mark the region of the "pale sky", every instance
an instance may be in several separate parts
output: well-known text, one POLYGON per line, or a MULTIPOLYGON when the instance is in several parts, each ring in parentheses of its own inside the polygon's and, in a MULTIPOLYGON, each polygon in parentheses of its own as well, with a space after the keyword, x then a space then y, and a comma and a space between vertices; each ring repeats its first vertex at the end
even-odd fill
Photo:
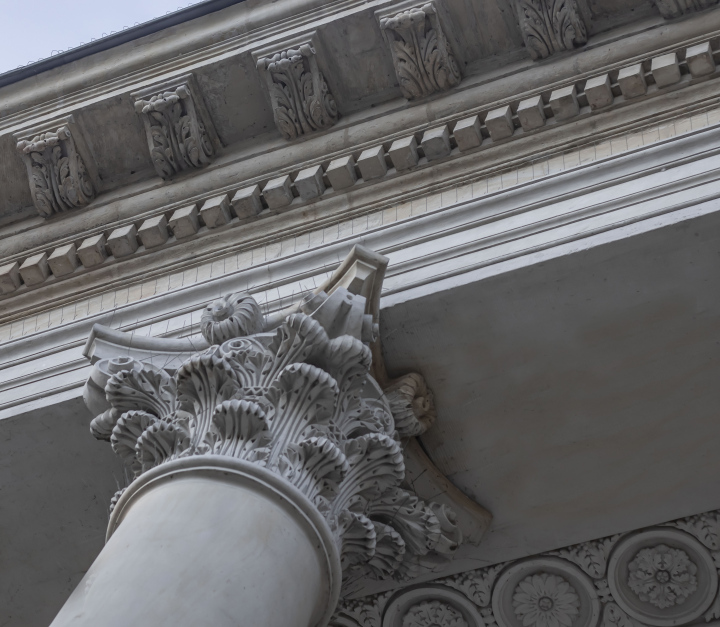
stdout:
POLYGON ((50 56, 59 50, 63 51, 90 42, 91 38, 99 39, 113 31, 119 31, 136 23, 142 23, 193 4, 199 4, 201 0, 0 0, 0 74, 50 56))

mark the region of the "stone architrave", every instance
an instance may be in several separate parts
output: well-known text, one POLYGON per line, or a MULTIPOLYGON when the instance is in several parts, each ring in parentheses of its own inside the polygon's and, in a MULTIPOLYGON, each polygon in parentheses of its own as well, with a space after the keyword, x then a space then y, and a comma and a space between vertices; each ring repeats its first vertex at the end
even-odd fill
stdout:
POLYGON ((576 0, 514 0, 521 33, 527 49, 534 60, 543 59, 555 53, 570 50, 587 42, 587 31, 576 0))
POLYGON ((297 45, 257 59, 257 66, 266 84, 270 97, 276 126, 285 139, 290 140, 320 130, 329 128, 335 124, 339 117, 336 102, 317 64, 316 49, 310 40, 297 45))
POLYGON ((431 2, 393 15, 379 17, 380 27, 391 53, 400 88, 404 97, 410 100, 425 97, 437 92, 445 91, 457 85, 462 77, 459 67, 442 26, 435 6, 431 2))
POLYGON ((126 356, 96 361, 83 397, 97 417, 90 423, 93 436, 109 441, 114 451, 125 460, 132 482, 112 498, 107 545, 53 623, 53 627, 92 625, 212 625, 265 624, 310 627, 327 625, 343 587, 365 577, 406 579, 428 571, 452 556, 462 540, 453 511, 445 505, 421 500, 406 481, 401 440, 422 433, 435 418, 431 395, 419 374, 403 378, 384 393, 371 374, 381 280, 386 259, 363 250, 342 265, 332 287, 325 285, 292 308, 266 317, 251 295, 239 292, 211 303, 202 314, 200 329, 207 345, 170 370, 126 356), (178 572, 193 572, 192 588, 178 572), (369 271, 358 273, 361 261, 369 271))
POLYGON ((157 84, 132 94, 137 112, 143 119, 151 158, 159 176, 168 180, 182 171, 205 167, 210 163, 219 150, 220 144, 213 125, 192 75, 187 75, 163 83, 157 84))
POLYGON ((84 160, 80 153, 74 136, 79 132, 69 119, 68 122, 27 137, 15 136, 18 141, 17 148, 26 166, 34 205, 42 216, 46 218, 58 213, 86 206, 94 199, 96 192, 84 160))
POLYGON ((717 4, 718 0, 655 0, 655 3, 662 16, 666 19, 675 18, 690 13, 708 8, 717 4))

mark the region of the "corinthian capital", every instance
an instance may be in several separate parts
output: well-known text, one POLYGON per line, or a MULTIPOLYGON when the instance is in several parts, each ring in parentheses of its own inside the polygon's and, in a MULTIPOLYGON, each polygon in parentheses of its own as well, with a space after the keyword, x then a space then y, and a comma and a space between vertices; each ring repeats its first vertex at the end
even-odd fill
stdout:
POLYGON ((536 60, 548 57, 554 53, 572 49, 587 42, 586 26, 580 14, 576 0, 515 0, 515 6, 523 39, 532 58, 536 60))
POLYGON ((132 94, 135 99, 135 109, 144 122, 151 158, 159 176, 167 180, 185 170, 203 167, 210 163, 219 148, 219 140, 192 76, 188 75, 164 83, 155 85, 132 94))
POLYGON ((97 362, 86 393, 86 403, 99 414, 91 426, 95 437, 109 440, 115 452, 125 460, 136 479, 152 469, 185 458, 200 456, 209 465, 214 459, 229 458, 261 466, 301 492, 324 519, 336 543, 346 585, 361 577, 404 578, 436 567, 453 554, 462 539, 453 512, 446 506, 421 500, 406 482, 401 438, 421 433, 435 418, 431 396, 419 374, 400 379, 385 394, 370 373, 372 353, 368 344, 376 339, 377 325, 364 297, 337 286, 330 294, 322 291, 303 301, 294 312, 280 318, 265 318, 255 300, 249 294, 234 294, 208 305, 202 317, 201 330, 210 347, 187 358, 173 373, 127 357, 97 362), (110 408, 103 407, 103 394, 110 408))
POLYGON ((379 15, 381 30, 391 52, 401 91, 407 99, 417 99, 452 88, 461 81, 461 73, 440 22, 436 8, 431 2, 418 7, 412 8, 393 15, 379 15))
POLYGON ((22 157, 27 169, 33 202, 39 213, 46 218, 58 213, 87 205, 95 196, 95 190, 85 163, 78 149, 76 137, 79 133, 71 117, 59 124, 28 135, 16 135, 18 151, 22 157))
POLYGON ((319 130, 333 126, 338 120, 337 106, 324 78, 318 67, 315 48, 310 41, 257 59, 257 66, 265 81, 271 100, 275 122, 278 129, 285 138, 289 140, 319 130))

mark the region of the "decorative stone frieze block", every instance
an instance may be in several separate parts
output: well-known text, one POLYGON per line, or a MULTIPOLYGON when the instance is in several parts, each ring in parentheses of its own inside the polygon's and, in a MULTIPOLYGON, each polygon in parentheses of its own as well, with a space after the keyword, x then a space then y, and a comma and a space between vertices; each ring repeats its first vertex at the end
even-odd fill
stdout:
POLYGON ((592 110, 596 110, 612 104, 614 97, 611 88, 610 76, 606 74, 601 76, 591 78, 586 82, 584 90, 588 103, 592 110))
POLYGON ((146 249, 154 248, 165 244, 169 238, 168 222, 164 214, 147 219, 143 222, 138 230, 138 235, 146 249))
POLYGON ((441 24, 437 10, 433 3, 428 3, 391 15, 378 15, 381 30, 390 50, 402 95, 409 100, 425 97, 437 92, 445 91, 457 85, 462 77, 460 69, 441 24))
POLYGON ((263 210, 263 206, 261 198, 261 191, 259 185, 256 184, 251 186, 243 188, 237 191, 233 197, 231 203, 236 216, 241 219, 255 216, 263 210))
MULTIPOLYGON (((341 602, 331 623, 332 627, 408 627, 419 613, 409 611, 420 604, 427 607, 451 606, 468 625, 515 627, 679 627, 685 625, 701 625, 720 619, 720 596, 718 592, 718 552, 720 548, 720 511, 714 511, 640 530, 590 541, 527 558, 440 578, 399 594, 387 593, 341 602), (478 622, 462 603, 471 603, 471 609, 482 618, 478 622), (460 594, 461 599, 451 597, 451 593, 460 594)), ((453 611, 445 614, 453 625, 459 618, 453 611)))
POLYGON ((481 123, 478 115, 474 115, 463 119, 457 122, 454 128, 453 133, 459 149, 462 152, 480 146, 483 140, 481 132, 481 123))
POLYGON ((355 171, 355 159, 350 155, 345 156, 331 161, 326 171, 326 174, 334 190, 342 190, 353 186, 357 180, 357 175, 355 171))
POLYGON ((209 199, 203 203, 200 210, 200 214, 206 226, 211 229, 219 227, 229 223, 231 219, 230 208, 230 200, 227 194, 223 194, 209 199))
POLYGON ((506 106, 491 110, 488 114, 485 120, 485 124, 490 134, 491 138, 495 141, 511 137, 514 132, 514 127, 512 119, 513 115, 510 106, 506 106))
POLYGON ((385 159, 385 152, 381 145, 376 147, 367 149, 362 152, 357 161, 357 164, 365 181, 381 178, 386 174, 388 168, 385 159))
POLYGON ((703 76, 713 73, 716 68, 712 49, 709 42, 704 42, 687 48, 685 58, 689 70, 693 77, 703 76))
POLYGON ((79 128, 69 118, 58 126, 27 136, 16 134, 17 148, 26 166, 33 202, 40 215, 47 218, 55 214, 88 205, 95 197, 96 191, 84 160, 78 148, 79 128))
POLYGON ((1 267, 0 268, 0 291, 4 294, 8 294, 13 292, 22 285, 22 280, 19 271, 19 262, 12 262, 1 267))
POLYGON ((664 18, 669 19, 681 16, 690 13, 708 8, 717 4, 718 0, 654 0, 657 7, 664 18))
MULTIPOLYGON (((202 314, 200 329, 210 347, 191 356, 173 373, 129 357, 97 361, 83 395, 89 408, 99 413, 90 426, 94 437, 109 440, 115 452, 124 459, 136 482, 149 472, 155 478, 165 464, 174 469, 180 461, 196 459, 208 467, 228 459, 259 467, 304 495, 313 504, 336 543, 346 585, 361 577, 406 579, 432 569, 452 556, 462 539, 453 512, 443 505, 421 501, 403 481, 405 476, 401 439, 424 433, 436 417, 432 397, 420 374, 404 376, 384 392, 370 374, 372 352, 368 344, 377 338, 378 328, 366 298, 337 285, 330 294, 319 290, 300 301, 292 313, 266 318, 250 294, 236 293, 211 303, 202 314)), ((354 289, 365 291, 366 282, 379 299, 379 286, 372 271, 364 280, 354 279, 354 289)), ((124 496, 125 488, 114 497, 112 507, 123 509, 131 496, 124 496)), ((357 260, 338 281, 351 283, 357 260)), ((134 482, 126 491, 135 494, 134 482)))
POLYGON ((422 136, 421 145, 428 161, 434 161, 445 157, 449 155, 451 151, 449 132, 447 125, 427 130, 422 136))
POLYGON ((647 90, 647 85, 642 64, 638 63, 621 69, 618 74, 618 83, 624 97, 628 99, 634 98, 645 94, 647 90))
POLYGON ((323 178, 323 171, 322 166, 319 165, 301 170, 297 175, 294 182, 295 187, 303 200, 310 200, 322 196, 326 188, 323 178))
POLYGON ((85 268, 90 268, 95 267, 103 263, 107 259, 106 242, 106 238, 102 233, 85 239, 77 250, 78 257, 85 268))
POLYGON ((47 279, 50 274, 50 270, 48 264, 48 257, 46 253, 40 253, 27 258, 20 266, 19 271, 23 281, 26 285, 31 286, 37 285, 42 283, 47 279))
POLYGON ((292 182, 289 175, 283 175, 270 180, 263 189, 263 195, 270 209, 281 209, 290 205, 294 197, 292 191, 292 182))
POLYGON ((181 240, 191 237, 197 233, 200 227, 199 222, 199 216, 196 204, 194 204, 175 210, 168 222, 169 227, 176 239, 181 240))
POLYGON ((651 71, 656 83, 658 87, 664 87, 680 82, 681 74, 676 53, 669 53, 652 58, 651 71))
POLYGON ((414 136, 411 136, 394 141, 388 151, 388 153, 394 166, 397 171, 405 171, 417 165, 419 158, 417 150, 417 143, 414 136))
POLYGON ((524 131, 534 130, 545 126, 546 118, 542 96, 538 95, 520 102, 517 109, 517 116, 524 131))
POLYGON ((576 0, 514 0, 514 5, 519 22, 521 33, 527 49, 534 60, 543 59, 555 53, 573 49, 587 42, 587 34, 586 27, 579 10, 576 0))
POLYGON ((62 277, 73 273, 80 263, 78 259, 76 245, 72 243, 55 249, 48 258, 48 264, 52 274, 56 277, 62 277))
POLYGON ((133 93, 136 111, 143 119, 151 158, 159 176, 165 179, 169 179, 181 172, 203 167, 209 164, 220 148, 220 143, 210 117, 206 109, 198 88, 192 75, 186 75, 133 93))
POLYGON ((276 126, 285 139, 290 140, 312 132, 329 128, 337 122, 339 116, 335 100, 317 64, 316 50, 311 40, 257 59, 257 66, 266 84, 270 97, 276 126))
POLYGON ((577 98, 577 94, 575 86, 571 85, 553 91, 550 96, 550 105, 555 119, 562 121, 577 116, 579 112, 579 104, 577 98))
POLYGON ((137 234, 137 230, 134 223, 114 230, 108 237, 106 243, 112 254, 116 258, 122 258, 131 255, 136 252, 139 246, 137 234))

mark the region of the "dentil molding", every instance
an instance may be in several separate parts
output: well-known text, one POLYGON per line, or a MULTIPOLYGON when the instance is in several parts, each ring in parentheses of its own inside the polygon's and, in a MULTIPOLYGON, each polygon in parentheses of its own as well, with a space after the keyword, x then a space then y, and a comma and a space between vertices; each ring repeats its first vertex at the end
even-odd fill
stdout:
POLYGON ((720 509, 666 523, 650 528, 591 541, 531 557, 441 578, 399 593, 387 592, 369 597, 342 601, 331 624, 335 627, 391 627, 430 624, 445 627, 464 625, 472 627, 663 627, 702 624, 720 618, 720 596, 718 592, 718 552, 720 548, 720 509), (426 624, 423 617, 431 613, 438 619, 426 624), (411 603, 405 600, 411 594, 411 603))

